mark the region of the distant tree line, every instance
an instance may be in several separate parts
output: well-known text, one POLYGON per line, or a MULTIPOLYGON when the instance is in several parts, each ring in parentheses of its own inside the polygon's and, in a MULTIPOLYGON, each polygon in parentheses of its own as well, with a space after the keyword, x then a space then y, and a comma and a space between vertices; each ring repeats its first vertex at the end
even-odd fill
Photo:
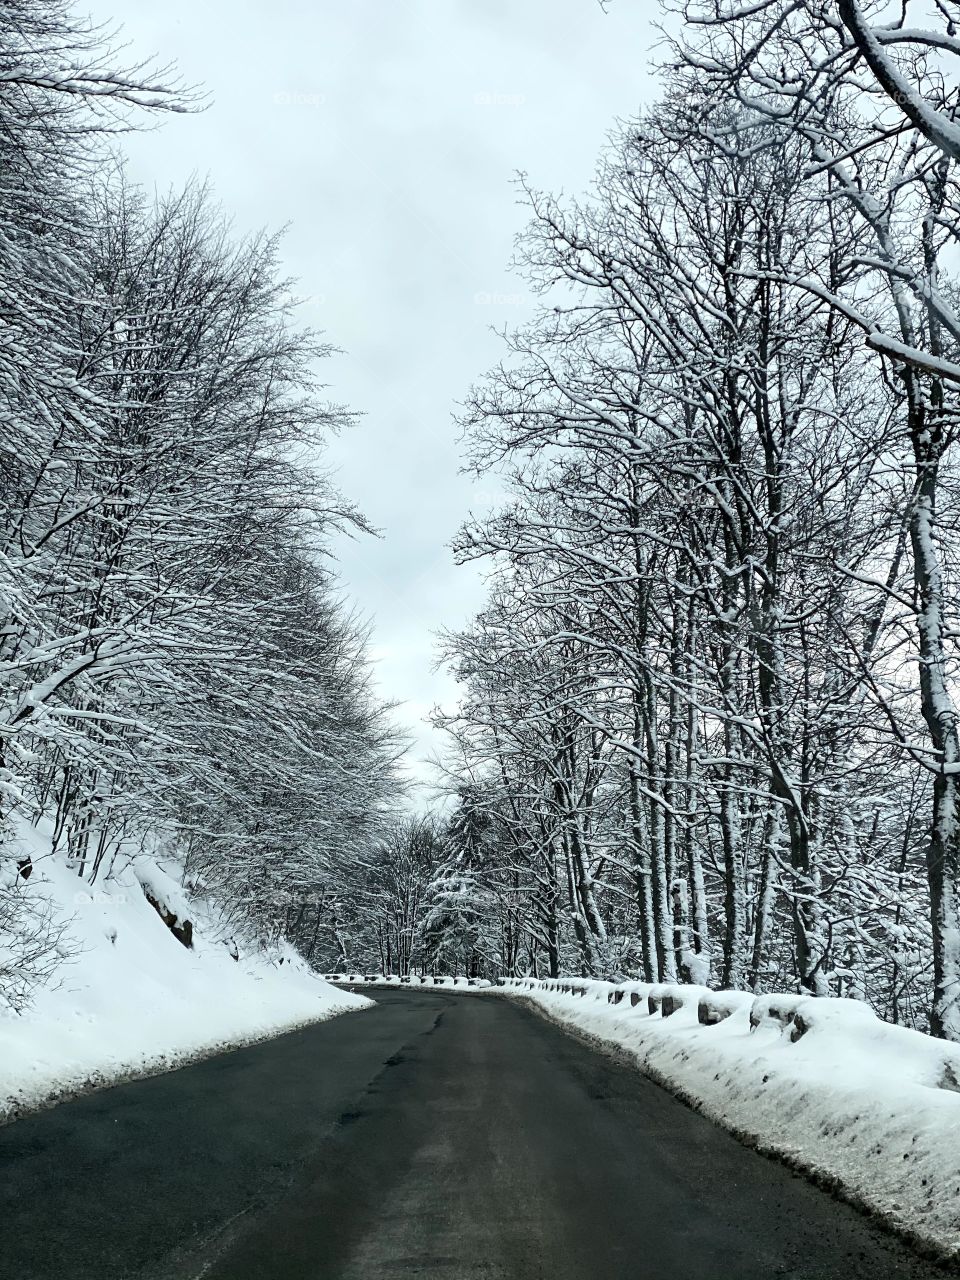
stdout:
POLYGON ((955 270, 960 221, 957 35, 945 7, 904 3, 880 20, 856 0, 770 0, 752 5, 703 0, 669 6, 676 33, 661 102, 610 140, 588 200, 557 200, 525 184, 531 218, 519 259, 542 302, 534 319, 509 336, 503 361, 475 391, 463 419, 470 466, 501 479, 508 497, 496 514, 463 527, 458 554, 484 560, 492 581, 485 609, 444 647, 465 692, 462 707, 442 720, 452 737, 446 771, 460 798, 463 862, 488 896, 481 935, 505 972, 614 974, 866 998, 885 1017, 960 1039, 960 753, 956 689, 960 613, 960 478, 954 449, 960 403, 960 291, 955 270))

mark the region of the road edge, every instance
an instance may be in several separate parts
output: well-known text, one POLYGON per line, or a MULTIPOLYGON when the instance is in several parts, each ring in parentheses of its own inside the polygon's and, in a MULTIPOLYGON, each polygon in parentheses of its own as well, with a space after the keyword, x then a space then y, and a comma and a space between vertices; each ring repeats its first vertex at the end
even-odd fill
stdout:
POLYGON ((112 1073, 96 1072, 56 1090, 21 1102, 9 1096, 0 1100, 0 1128, 19 1120, 109 1088, 171 1073, 217 1056, 271 1041, 343 1015, 364 1012, 375 1006, 372 1000, 363 1005, 327 1008, 316 1015, 270 1030, 235 1039, 223 1039, 201 1046, 155 1055, 127 1068, 112 1073))
POLYGON ((830 1195, 853 1208, 885 1232, 905 1244, 922 1260, 943 1267, 945 1274, 958 1274, 960 1251, 948 1249, 935 1240, 911 1229, 896 1219, 888 1216, 832 1171, 767 1142, 733 1124, 722 1122, 694 1096, 664 1073, 643 1063, 635 1053, 617 1042, 589 1032, 529 996, 500 989, 489 993, 524 1007, 577 1040, 643 1076, 713 1124, 729 1133, 745 1147, 788 1168, 830 1195))

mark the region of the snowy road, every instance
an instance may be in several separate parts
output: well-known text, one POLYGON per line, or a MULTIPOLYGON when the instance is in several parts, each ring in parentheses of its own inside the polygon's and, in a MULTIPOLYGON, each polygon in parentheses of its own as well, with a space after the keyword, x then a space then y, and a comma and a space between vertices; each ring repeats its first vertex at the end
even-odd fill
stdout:
POLYGON ((640 1076, 606 1059, 514 1004, 488 996, 377 990, 379 1006, 163 1076, 108 1090, 0 1129, 0 1278, 12 1280, 362 1280, 410 1275, 507 1280, 766 1280, 770 1277, 856 1280, 943 1276, 910 1256, 851 1210, 738 1143, 640 1076))

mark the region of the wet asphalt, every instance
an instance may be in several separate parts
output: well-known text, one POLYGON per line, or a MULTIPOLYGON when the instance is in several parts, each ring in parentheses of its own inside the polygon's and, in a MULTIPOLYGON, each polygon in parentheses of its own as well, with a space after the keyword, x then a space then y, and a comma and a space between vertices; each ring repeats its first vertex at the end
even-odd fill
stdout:
POLYGON ((449 1280, 882 1280, 944 1277, 860 1214, 776 1163, 748 1149, 634 1070, 588 1047, 518 1004, 491 995, 376 989, 377 1006, 163 1075, 107 1089, 0 1128, 0 1279, 7 1280, 394 1280, 417 1275, 449 1280))

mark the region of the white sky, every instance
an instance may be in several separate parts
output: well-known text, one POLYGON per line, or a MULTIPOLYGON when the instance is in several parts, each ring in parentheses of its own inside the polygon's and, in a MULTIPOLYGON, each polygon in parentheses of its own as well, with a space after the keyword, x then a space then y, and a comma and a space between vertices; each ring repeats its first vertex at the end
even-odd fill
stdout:
POLYGON ((490 327, 516 323, 530 312, 523 283, 507 272, 514 237, 526 221, 511 180, 522 168, 536 186, 579 193, 589 184, 599 149, 616 118, 630 116, 656 97, 650 67, 656 0, 613 0, 605 14, 594 0, 162 0, 95 0, 94 19, 120 21, 132 55, 176 62, 185 81, 205 87, 212 103, 203 114, 168 119, 158 130, 126 139, 132 177, 162 189, 207 175, 239 233, 288 225, 283 264, 299 281, 305 319, 345 352, 322 369, 332 398, 365 414, 361 424, 329 449, 341 488, 385 534, 382 540, 345 541, 338 549, 344 587, 372 622, 381 691, 405 704, 398 715, 416 738, 410 765, 419 778, 429 773, 423 761, 440 745, 423 719, 433 704, 455 701, 454 682, 434 669, 433 634, 441 626, 458 627, 482 604, 482 585, 474 568, 454 566, 448 544, 468 512, 486 508, 484 489, 460 474, 453 411, 472 383, 500 357, 500 342, 490 327))

